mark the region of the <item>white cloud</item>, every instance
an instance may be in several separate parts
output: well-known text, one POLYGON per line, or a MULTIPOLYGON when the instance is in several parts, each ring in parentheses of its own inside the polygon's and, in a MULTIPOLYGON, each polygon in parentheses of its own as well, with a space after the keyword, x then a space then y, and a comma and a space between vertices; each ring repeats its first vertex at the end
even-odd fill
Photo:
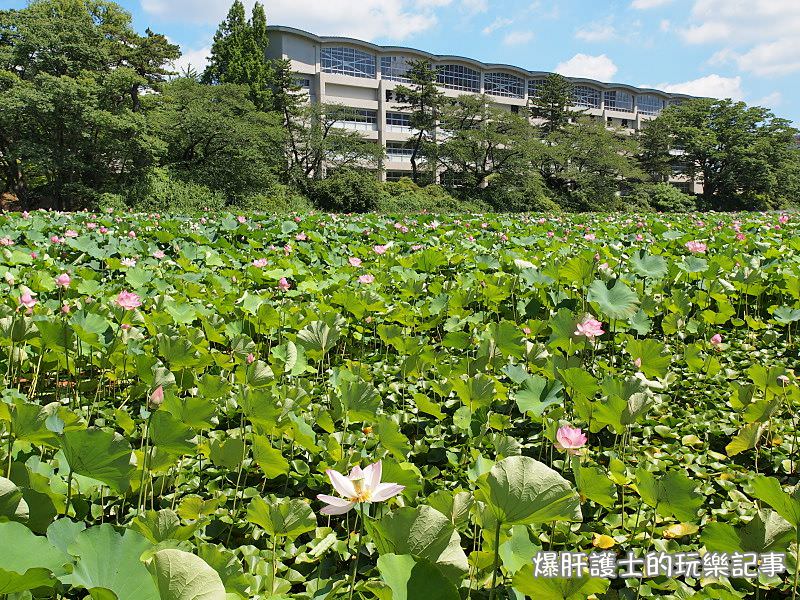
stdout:
POLYGON ((506 45, 523 45, 528 43, 534 38, 534 33, 530 31, 514 31, 510 32, 504 37, 503 42, 506 45))
POLYGON ((489 35, 495 31, 508 26, 514 22, 512 19, 500 17, 498 17, 481 31, 485 35, 489 35))
POLYGON ((537 20, 554 20, 560 18, 560 8, 556 0, 554 0, 551 5, 550 2, 545 3, 541 0, 534 0, 525 12, 534 14, 537 20))
POLYGON ((610 58, 604 54, 597 56, 582 54, 577 54, 570 59, 557 65, 555 71, 566 76, 588 78, 603 81, 611 81, 619 69, 610 58))
POLYGON ((577 30, 574 36, 578 39, 589 42, 594 42, 607 41, 616 37, 616 30, 610 21, 593 23, 577 30))
POLYGON ((462 0, 462 5, 464 9, 469 13, 475 14, 485 12, 489 9, 489 0, 462 0))
POLYGON ((640 10, 644 10, 658 7, 670 4, 673 0, 634 0, 631 4, 632 8, 640 10))
POLYGON ((177 60, 172 63, 172 70, 177 72, 179 75, 183 75, 187 70, 189 66, 198 73, 202 73, 205 69, 211 51, 210 47, 203 47, 203 48, 191 50, 182 50, 182 56, 177 60))
POLYGON ((655 86, 642 86, 645 87, 652 87, 667 92, 685 94, 694 96, 707 97, 722 99, 730 98, 734 100, 741 100, 745 97, 742 88, 742 78, 738 76, 734 77, 724 77, 717 74, 712 74, 707 76, 693 80, 680 83, 662 83, 655 86))
MULTIPOLYGON (((293 26, 322 35, 343 35, 369 40, 381 37, 403 39, 434 26, 437 21, 435 9, 450 4, 451 0, 325 0, 274 0, 266 4, 268 23, 293 26)), ((144 11, 163 20, 185 22, 197 24, 216 25, 224 19, 230 5, 230 0, 140 0, 144 11)), ((488 0, 461 0, 468 10, 479 10, 488 8, 488 0)), ((254 0, 245 0, 246 7, 249 12, 254 0)))
POLYGON ((669 20, 665 19, 660 22, 660 23, 659 27, 662 32, 666 32, 670 30, 671 26, 671 22, 669 20))
POLYGON ((694 0, 690 21, 693 25, 683 31, 682 36, 690 44, 720 43, 724 46, 712 56, 712 65, 731 61, 741 70, 763 76, 780 76, 800 71, 800 37, 797 33, 800 29, 800 2, 793 0, 694 0))
POLYGON ((783 96, 780 91, 776 91, 752 102, 753 105, 760 106, 768 108, 773 109, 778 106, 783 102, 783 96))

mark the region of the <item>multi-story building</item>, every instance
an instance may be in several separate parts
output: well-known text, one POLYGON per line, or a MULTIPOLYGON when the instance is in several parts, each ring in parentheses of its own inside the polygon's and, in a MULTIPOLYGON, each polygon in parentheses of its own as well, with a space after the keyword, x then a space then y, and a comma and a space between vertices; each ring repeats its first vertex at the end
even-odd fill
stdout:
MULTIPOLYGON (((408 60, 427 59, 438 72, 437 81, 445 96, 454 97, 469 93, 484 94, 496 104, 513 112, 525 114, 530 99, 549 73, 502 64, 489 64, 463 57, 432 54, 411 48, 379 45, 344 37, 323 37, 290 27, 271 25, 268 29, 270 42, 267 52, 268 58, 288 59, 302 86, 312 102, 343 105, 354 109, 348 119, 338 125, 363 132, 364 136, 382 145, 386 149, 383 177, 392 181, 409 174, 411 152, 404 144, 412 135, 408 113, 397 108, 400 103, 394 93, 395 87, 410 83, 406 76, 408 60)), ((609 125, 634 132, 642 128, 642 123, 659 115, 666 106, 691 97, 621 84, 611 84, 583 78, 569 78, 574 85, 574 107, 595 119, 601 119, 609 125)), ((676 183, 688 191, 695 189, 693 183, 676 174, 676 183)))

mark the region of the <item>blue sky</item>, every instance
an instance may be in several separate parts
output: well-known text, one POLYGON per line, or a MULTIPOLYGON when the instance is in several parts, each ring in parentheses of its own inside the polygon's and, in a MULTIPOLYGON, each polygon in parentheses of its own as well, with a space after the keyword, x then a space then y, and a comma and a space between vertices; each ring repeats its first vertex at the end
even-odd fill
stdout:
MULTIPOLYGON (((347 35, 380 43, 412 46, 440 54, 464 55, 488 62, 508 63, 534 70, 555 70, 565 74, 694 94, 739 99, 771 108, 777 114, 800 124, 800 0, 264 0, 270 24, 290 25, 324 35, 347 35)), ((216 26, 227 12, 231 0, 120 0, 121 4, 133 14, 136 27, 141 31, 148 26, 180 44, 186 56, 179 62, 202 68, 216 26)), ((11 0, 11 6, 23 6, 23 1, 11 0)))

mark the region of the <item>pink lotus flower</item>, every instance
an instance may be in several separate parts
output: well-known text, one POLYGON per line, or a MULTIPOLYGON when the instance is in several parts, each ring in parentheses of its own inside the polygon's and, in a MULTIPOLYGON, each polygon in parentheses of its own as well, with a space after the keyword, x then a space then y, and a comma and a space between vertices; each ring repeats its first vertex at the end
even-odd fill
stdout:
POLYGON ((376 254, 381 255, 382 255, 387 251, 388 247, 389 246, 383 245, 373 245, 373 250, 376 254))
POLYGON ((291 287, 291 285, 285 277, 281 277, 277 286, 279 290, 285 291, 283 292, 288 291, 291 287))
POLYGON ((779 218, 779 222, 782 224, 784 224, 788 222, 789 220, 789 216, 785 214, 782 214, 779 218))
POLYGON ((99 230, 99 231, 101 234, 105 234, 108 232, 108 228, 104 227, 106 226, 101 226, 99 230))
POLYGON ((358 279, 359 283, 364 284, 370 284, 374 282, 375 281, 375 277, 371 274, 363 274, 365 275, 361 275, 358 279))
POLYGON ((124 258, 120 261, 122 266, 129 267, 135 267, 137 262, 136 259, 129 257, 125 257, 127 258, 124 258))
POLYGON ((56 235, 54 235, 50 237, 50 239, 51 243, 56 244, 58 244, 60 241, 59 237, 56 235))
POLYGON ((686 243, 686 248, 692 253, 701 254, 707 252, 707 246, 705 243, 697 241, 691 241, 686 243))
POLYGON ((246 358, 246 361, 248 365, 250 365, 255 361, 255 357, 253 353, 249 353, 246 358))
POLYGON ((741 233, 737 233, 736 238, 739 241, 745 241, 746 239, 746 238, 745 234, 740 232, 741 233))
POLYGON ((72 238, 77 238, 79 234, 75 231, 70 229, 65 232, 65 237, 72 238))
POLYGON ((19 298, 19 304, 24 307, 30 310, 35 306, 37 302, 33 295, 31 291, 25 288, 19 298))
POLYGON ((568 426, 562 426, 557 430, 556 437, 557 440, 555 445, 558 450, 562 451, 566 450, 569 454, 574 455, 578 454, 578 450, 587 444, 587 436, 583 433, 581 429, 568 426))
POLYGON ((424 245, 420 244, 416 244, 411 246, 411 250, 414 251, 418 251, 424 248, 424 245))
POLYGON ((119 294, 116 300, 117 305, 126 310, 133 310, 143 305, 139 295, 123 290, 119 294))
POLYGON ((128 237, 134 239, 132 238, 136 238, 136 232, 135 232, 131 230, 131 231, 128 232, 128 237))
POLYGON ((70 276, 66 273, 63 273, 55 278, 55 282, 58 287, 62 287, 65 288, 70 286, 71 280, 70 276))
POLYGON ((588 241, 593 241, 596 239, 596 235, 592 233, 588 233, 584 235, 584 239, 585 239, 588 241))
POLYGON ((721 334, 717 333, 710 338, 710 342, 714 347, 718 347, 723 341, 721 334))
POLYGON ((362 265, 362 261, 360 258, 354 257, 350 257, 348 260, 349 264, 354 267, 358 267, 362 265))
POLYGON ((252 265, 253 266, 259 268, 263 268, 267 266, 268 262, 266 258, 261 258, 253 260, 252 265))
POLYGON ((30 255, 32 259, 37 259, 38 257, 38 253, 36 252, 31 252, 30 255))
POLYGON ((95 222, 90 222, 86 223, 86 228, 91 231, 95 229, 96 229, 97 225, 95 222))
POLYGON ((237 217, 237 221, 241 224, 247 223, 245 222, 247 221, 246 217, 240 215, 240 216, 237 217))
POLYGON ((555 235, 553 231, 548 231, 546 235, 547 235, 548 238, 552 238, 555 235))
POLYGON ((163 386, 160 386, 152 392, 148 401, 148 407, 152 410, 158 409, 164 400, 164 395, 163 386))
POLYGON ((67 304, 63 304, 61 310, 62 313, 65 314, 69 314, 71 310, 70 306, 67 304))
POLYGON ((383 462, 379 461, 368 466, 362 470, 359 466, 355 466, 348 476, 330 468, 326 472, 334 489, 341 497, 320 494, 316 497, 327 505, 320 512, 326 515, 340 515, 350 511, 356 504, 382 502, 400 494, 406 487, 395 483, 381 483, 383 462))
POLYGON ((636 358, 633 362, 634 366, 638 369, 640 369, 641 368, 642 362, 641 358, 636 358))
POLYGON ((162 250, 157 250, 151 255, 155 258, 160 260, 165 258, 165 254, 162 250))
POLYGON ((591 340, 605 333, 602 327, 602 323, 590 316, 581 323, 577 324, 577 328, 573 335, 578 336, 583 336, 591 340))
POLYGON ((295 236, 295 239, 298 241, 303 241, 307 240, 307 236, 305 233, 301 232, 295 236))
POLYGON ((9 237, 2 237, 4 238, 0 238, 0 246, 10 246, 14 244, 14 241, 9 237))

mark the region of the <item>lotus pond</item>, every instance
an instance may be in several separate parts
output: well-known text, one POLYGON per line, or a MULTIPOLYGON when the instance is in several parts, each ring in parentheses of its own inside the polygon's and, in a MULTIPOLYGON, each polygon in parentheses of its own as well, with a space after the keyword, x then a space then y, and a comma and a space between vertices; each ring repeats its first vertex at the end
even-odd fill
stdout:
POLYGON ((800 228, 795 217, 781 214, 697 215, 452 216, 214 215, 193 218, 149 215, 37 213, 0 215, 0 373, 0 598, 172 600, 239 598, 425 600, 489 599, 796 598, 800 512, 796 322, 800 321, 800 228), (538 560, 547 553, 586 553, 621 559, 629 554, 684 555, 708 565, 712 556, 761 556, 752 573, 685 569, 673 576, 605 577, 581 568, 572 576, 542 577, 538 560), (779 555, 784 569, 765 569, 779 555))

